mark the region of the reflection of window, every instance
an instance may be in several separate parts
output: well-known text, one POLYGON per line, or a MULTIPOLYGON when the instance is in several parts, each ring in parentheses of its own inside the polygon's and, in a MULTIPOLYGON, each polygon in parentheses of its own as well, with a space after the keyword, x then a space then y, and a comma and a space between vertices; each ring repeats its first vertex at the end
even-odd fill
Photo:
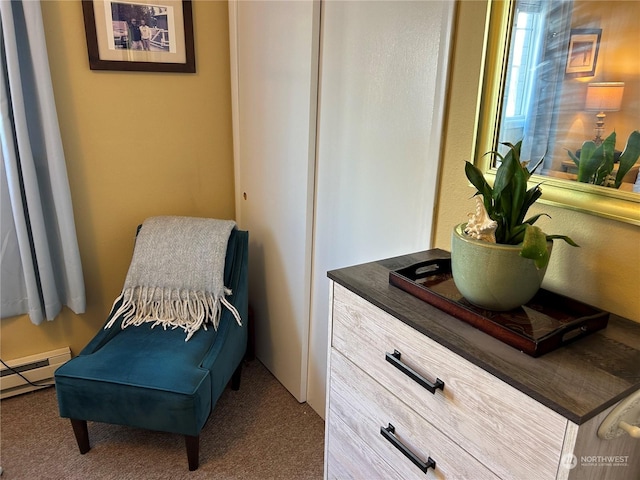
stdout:
POLYGON ((539 1, 524 2, 518 2, 512 35, 510 55, 505 88, 505 101, 503 119, 505 129, 512 132, 507 136, 514 141, 522 137, 524 124, 530 109, 533 90, 533 82, 535 77, 532 73, 538 60, 543 27, 541 6, 539 1))
MULTIPOLYGON (((521 155, 524 160, 531 161, 534 166, 540 158, 546 158, 539 173, 551 168, 554 161, 558 118, 558 98, 562 98, 563 82, 567 65, 567 48, 574 2, 565 1, 530 0, 516 0, 510 44, 508 63, 505 71, 504 100, 498 141, 514 143, 523 140, 521 155)), ((563 160, 567 153, 562 151, 563 160)))

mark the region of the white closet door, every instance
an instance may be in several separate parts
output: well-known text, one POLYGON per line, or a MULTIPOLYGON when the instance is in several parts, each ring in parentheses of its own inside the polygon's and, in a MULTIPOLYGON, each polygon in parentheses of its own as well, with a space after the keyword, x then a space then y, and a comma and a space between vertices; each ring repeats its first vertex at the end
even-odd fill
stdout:
POLYGON ((249 230, 249 300, 255 314, 256 356, 300 402, 306 399, 311 265, 311 246, 314 176, 319 24, 319 3, 310 1, 243 1, 229 1, 236 189, 237 222, 241 228, 249 230))
POLYGON ((250 302, 256 314, 257 356, 299 401, 307 400, 316 411, 324 416, 328 309, 327 270, 430 247, 437 182, 447 69, 454 3, 450 1, 331 1, 322 3, 322 27, 319 1, 271 1, 229 1, 237 216, 240 227, 250 230, 250 302), (316 112, 319 118, 316 150, 316 112), (321 37, 321 59, 318 54, 321 37))
POLYGON ((327 270, 430 248, 441 144, 445 91, 454 5, 451 1, 421 1, 415 2, 385 1, 329 1, 323 2, 317 159, 311 324, 307 402, 320 414, 324 416, 326 369, 328 302, 327 270))

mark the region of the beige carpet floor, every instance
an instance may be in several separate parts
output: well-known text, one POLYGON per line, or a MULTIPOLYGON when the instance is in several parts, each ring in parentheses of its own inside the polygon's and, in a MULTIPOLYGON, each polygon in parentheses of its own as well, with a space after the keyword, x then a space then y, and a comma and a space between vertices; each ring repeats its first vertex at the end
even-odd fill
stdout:
POLYGON ((0 402, 0 465, 4 471, 1 480, 133 479, 284 479, 321 479, 323 475, 323 452, 324 422, 308 405, 298 403, 258 360, 245 362, 240 391, 226 389, 201 433, 199 470, 188 472, 184 440, 182 436, 89 422, 90 452, 80 456, 69 421, 59 417, 54 387, 5 399, 0 402))

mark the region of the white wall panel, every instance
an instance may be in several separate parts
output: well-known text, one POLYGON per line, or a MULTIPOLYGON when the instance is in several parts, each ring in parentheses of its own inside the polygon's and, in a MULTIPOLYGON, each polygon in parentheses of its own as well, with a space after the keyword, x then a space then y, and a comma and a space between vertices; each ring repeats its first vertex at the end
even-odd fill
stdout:
POLYGON ((328 280, 325 272, 332 269, 430 248, 439 161, 446 78, 453 13, 453 2, 420 1, 416 2, 352 2, 330 1, 323 4, 316 188, 312 301, 307 401, 317 412, 324 412, 326 371, 328 300, 328 280))

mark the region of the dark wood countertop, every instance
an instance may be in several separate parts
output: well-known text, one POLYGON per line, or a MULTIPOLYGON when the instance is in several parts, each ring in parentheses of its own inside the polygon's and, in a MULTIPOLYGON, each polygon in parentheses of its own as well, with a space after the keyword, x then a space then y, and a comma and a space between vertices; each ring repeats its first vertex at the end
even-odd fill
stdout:
POLYGON ((330 271, 327 277, 358 295, 459 355, 579 425, 583 423, 640 388, 640 324, 611 314, 607 328, 537 358, 531 357, 390 284, 388 279, 390 271, 449 254, 442 250, 435 249, 330 271))

